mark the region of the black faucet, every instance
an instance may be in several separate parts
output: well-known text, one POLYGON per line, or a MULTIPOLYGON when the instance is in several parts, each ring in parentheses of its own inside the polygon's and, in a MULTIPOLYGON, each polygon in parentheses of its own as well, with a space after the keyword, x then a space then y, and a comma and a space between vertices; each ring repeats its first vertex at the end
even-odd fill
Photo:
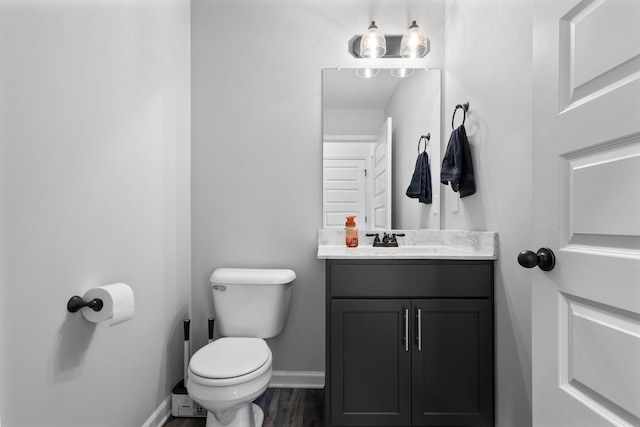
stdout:
POLYGON ((374 237, 373 247, 398 247, 397 236, 403 237, 406 234, 402 233, 390 233, 384 232, 382 240, 380 238, 378 233, 367 233, 365 236, 374 237))

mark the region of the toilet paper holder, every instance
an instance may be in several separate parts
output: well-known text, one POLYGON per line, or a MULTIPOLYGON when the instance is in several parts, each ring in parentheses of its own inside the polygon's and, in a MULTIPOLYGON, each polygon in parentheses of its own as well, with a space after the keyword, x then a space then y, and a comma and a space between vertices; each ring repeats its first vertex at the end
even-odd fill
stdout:
POLYGON ((102 300, 97 298, 89 301, 85 301, 82 297, 76 295, 70 298, 67 304, 67 310, 72 313, 79 311, 82 307, 88 307, 97 312, 101 310, 104 304, 102 300))

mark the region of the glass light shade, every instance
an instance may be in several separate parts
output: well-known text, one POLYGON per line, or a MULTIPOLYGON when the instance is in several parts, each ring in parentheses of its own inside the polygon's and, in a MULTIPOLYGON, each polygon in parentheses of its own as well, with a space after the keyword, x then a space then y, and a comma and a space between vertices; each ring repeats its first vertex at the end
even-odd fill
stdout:
POLYGON ((360 69, 356 69, 356 74, 358 77, 365 78, 371 78, 375 76, 379 73, 379 69, 369 68, 358 68, 360 69))
POLYGON ((402 78, 408 77, 414 74, 415 70, 416 69, 399 68, 397 69, 392 69, 391 71, 391 75, 395 77, 402 78))
POLYGON ((410 27, 404 34, 401 41, 400 50, 400 55, 405 58, 420 58, 425 56, 427 52, 427 43, 426 36, 423 30, 419 28, 415 21, 413 21, 410 27))
POLYGON ((366 33, 362 36, 360 44, 360 56, 363 58, 379 58, 384 56, 386 52, 386 40, 384 35, 379 30, 373 20, 366 33))

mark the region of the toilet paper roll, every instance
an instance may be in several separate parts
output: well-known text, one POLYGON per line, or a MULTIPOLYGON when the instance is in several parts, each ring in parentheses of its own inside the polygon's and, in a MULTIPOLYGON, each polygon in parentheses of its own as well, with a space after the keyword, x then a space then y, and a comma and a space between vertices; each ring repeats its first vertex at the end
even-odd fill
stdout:
POLYGON ((134 315, 134 295, 132 290, 127 284, 121 283, 115 283, 91 289, 84 294, 83 299, 87 302, 96 298, 103 300, 103 308, 97 312, 88 307, 82 308, 82 313, 87 320, 94 323, 102 322, 106 321, 111 326, 130 320, 134 315))

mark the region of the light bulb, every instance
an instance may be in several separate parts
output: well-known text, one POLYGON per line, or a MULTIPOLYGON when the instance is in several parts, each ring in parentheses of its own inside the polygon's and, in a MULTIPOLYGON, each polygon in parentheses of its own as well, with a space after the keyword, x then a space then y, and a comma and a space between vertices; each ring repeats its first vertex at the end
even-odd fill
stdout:
POLYGON ((392 69, 391 71, 391 75, 395 77, 402 78, 408 77, 414 74, 415 70, 416 69, 399 68, 397 69, 392 69))
POLYGON ((427 47, 426 36, 423 30, 419 28, 415 21, 413 21, 410 27, 404 34, 401 41, 400 54, 402 57, 409 58, 420 58, 425 56, 427 52, 427 47))
POLYGON ((356 74, 358 77, 365 78, 371 78, 375 76, 379 73, 379 69, 369 68, 360 68, 356 69, 356 74))
POLYGON ((373 20, 366 33, 362 36, 360 46, 360 56, 363 58, 379 58, 384 56, 386 52, 386 40, 384 35, 379 30, 373 20))

